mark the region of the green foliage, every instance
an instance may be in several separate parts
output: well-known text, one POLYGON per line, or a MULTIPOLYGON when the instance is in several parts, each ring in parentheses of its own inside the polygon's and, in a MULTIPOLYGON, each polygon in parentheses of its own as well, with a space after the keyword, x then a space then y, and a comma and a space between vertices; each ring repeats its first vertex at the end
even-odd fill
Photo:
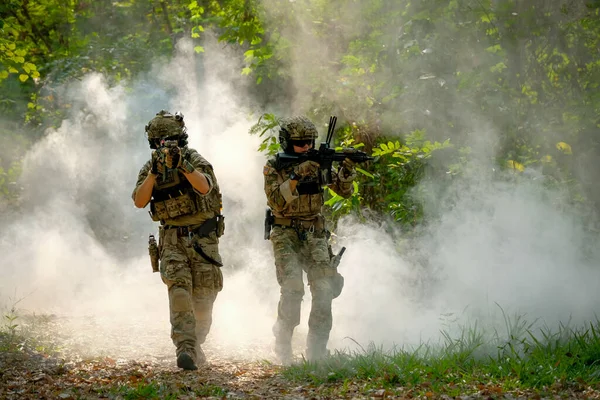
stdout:
POLYGON ((126 385, 121 385, 111 390, 111 395, 117 395, 121 398, 129 400, 144 399, 170 399, 174 400, 178 398, 178 393, 174 392, 166 385, 152 381, 147 383, 140 383, 134 386, 126 385))
POLYGON ((507 319, 507 337, 497 333, 491 337, 476 325, 460 329, 458 337, 442 331, 442 341, 437 345, 423 343, 413 349, 397 349, 385 351, 371 344, 368 348, 353 352, 338 352, 317 363, 306 362, 293 365, 282 372, 285 377, 294 381, 308 382, 319 385, 334 381, 353 381, 357 379, 367 382, 375 388, 383 388, 393 391, 400 387, 410 387, 422 394, 426 392, 444 393, 448 395, 463 395, 480 391, 486 386, 497 393, 512 389, 543 389, 551 385, 559 385, 572 388, 598 385, 600 381, 596 365, 600 359, 600 326, 598 321, 583 327, 572 329, 562 325, 555 333, 546 328, 533 332, 533 323, 529 323, 520 316, 512 320, 507 319))
POLYGON ((1 338, 0 343, 0 351, 4 351, 13 352, 18 350, 19 337, 17 329, 19 326, 18 319, 19 317, 16 309, 14 304, 11 309, 7 310, 3 313, 2 329, 0 331, 1 338))
POLYGON ((259 152, 265 153, 269 156, 273 156, 278 152, 280 148, 278 140, 278 133, 277 129, 279 125, 279 121, 274 114, 266 113, 259 117, 258 121, 251 127, 249 133, 253 135, 257 135, 263 139, 258 149, 259 152))
MULTIPOLYGON (((295 113, 308 113, 316 122, 337 114, 346 125, 340 128, 342 142, 363 145, 366 152, 374 151, 380 161, 359 170, 359 189, 351 199, 328 198, 336 216, 368 208, 390 215, 403 226, 412 226, 427 219, 415 195, 434 168, 450 176, 459 173, 478 126, 469 115, 475 115, 499 135, 500 142, 496 150, 496 164, 515 173, 515 179, 525 179, 528 172, 541 171, 550 185, 566 189, 577 208, 599 207, 594 195, 599 189, 596 180, 583 177, 578 166, 597 158, 600 148, 596 133, 600 125, 600 9, 595 2, 544 1, 438 1, 400 2, 392 0, 358 1, 349 6, 340 0, 269 3, 247 0, 169 2, 53 0, 7 0, 0 7, 0 118, 26 128, 33 141, 43 135, 46 127, 56 125, 70 108, 47 89, 94 71, 104 73, 110 83, 123 82, 149 69, 151 61, 170 58, 177 39, 191 37, 198 53, 204 52, 204 30, 216 30, 220 41, 238 49, 246 62, 240 72, 256 80, 256 98, 276 99, 280 110, 294 97, 295 113), (426 132, 430 144, 402 142, 396 149, 397 132, 426 132), (448 151, 448 138, 455 147, 455 154, 438 163, 430 155, 448 151), (559 143, 569 144, 571 155, 555 145, 559 143)), ((274 115, 264 115, 253 133, 264 139, 259 150, 273 155, 278 150, 274 115)), ((19 158, 2 155, 0 193, 11 197, 10 187, 19 171, 19 158)))
MULTIPOLYGON (((373 209, 388 212, 394 220, 407 227, 416 225, 422 221, 424 217, 422 204, 414 195, 414 190, 425 176, 429 161, 440 150, 452 148, 449 138, 443 142, 425 140, 425 132, 416 130, 406 136, 403 144, 398 140, 383 141, 373 148, 372 155, 376 157, 376 161, 373 165, 372 172, 372 187, 378 188, 378 192, 370 196, 369 207, 373 209)), ((441 166, 446 173, 456 174, 460 171, 456 160, 450 160, 441 166), (454 163, 454 170, 448 170, 450 163, 454 163)))
MULTIPOLYGON (((265 28, 263 20, 264 13, 259 2, 252 0, 233 0, 225 2, 211 2, 211 12, 220 31, 219 40, 231 44, 239 45, 244 51, 245 66, 241 72, 245 75, 254 74, 256 78, 256 83, 260 84, 264 78, 272 78, 277 72, 277 66, 268 61, 274 56, 273 44, 265 40, 265 28)), ((270 37, 278 37, 276 30, 270 33, 270 37)))
POLYGON ((142 382, 135 385, 126 384, 122 384, 109 388, 108 393, 112 396, 117 396, 120 398, 131 400, 140 399, 177 399, 183 396, 192 396, 204 398, 209 397, 223 398, 227 396, 227 390, 217 385, 205 384, 200 384, 196 387, 192 388, 188 387, 175 387, 171 384, 151 380, 146 382, 142 382))

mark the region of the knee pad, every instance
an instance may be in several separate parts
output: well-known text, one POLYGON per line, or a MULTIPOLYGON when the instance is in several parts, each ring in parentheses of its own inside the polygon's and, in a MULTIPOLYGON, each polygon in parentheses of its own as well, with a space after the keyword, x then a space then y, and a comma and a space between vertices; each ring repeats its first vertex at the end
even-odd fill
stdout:
POLYGON ((169 294, 171 305, 171 310, 175 312, 180 312, 191 311, 192 309, 191 295, 190 295, 189 291, 182 287, 175 286, 170 289, 169 294))

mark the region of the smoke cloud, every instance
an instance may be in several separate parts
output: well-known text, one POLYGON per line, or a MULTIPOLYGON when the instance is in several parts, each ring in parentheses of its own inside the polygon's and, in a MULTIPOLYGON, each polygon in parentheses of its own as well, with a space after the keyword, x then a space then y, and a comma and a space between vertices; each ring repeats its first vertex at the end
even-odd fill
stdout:
MULTIPOLYGON (((270 243, 263 240, 264 196, 262 170, 266 158, 256 151, 261 139, 247 133, 261 112, 246 94, 247 81, 239 75, 241 56, 213 42, 206 44, 206 55, 195 55, 189 43, 181 41, 172 63, 154 66, 153 70, 128 86, 109 86, 102 76, 90 73, 83 81, 56 89, 72 106, 68 119, 33 146, 26 158, 21 183, 25 187, 23 211, 10 218, 0 234, 1 273, 0 300, 6 305, 20 299, 19 307, 38 314, 47 313, 63 317, 75 344, 89 353, 124 356, 172 357, 175 351, 170 341, 166 287, 151 270, 147 252, 147 237, 158 230, 145 211, 134 208, 131 196, 139 169, 151 154, 142 128, 161 108, 184 113, 191 147, 197 149, 213 166, 224 197, 225 233, 220 244, 225 285, 215 304, 213 325, 207 345, 207 356, 269 358, 279 290, 276 282, 270 243)), ((373 342, 387 347, 439 340, 440 330, 477 320, 496 328, 502 321, 502 311, 551 325, 571 319, 577 323, 592 319, 600 301, 595 283, 599 281, 598 252, 581 252, 587 236, 580 222, 567 213, 557 212, 556 203, 563 201, 560 193, 551 192, 536 181, 520 183, 492 170, 496 136, 494 128, 467 106, 460 111, 473 134, 474 149, 481 155, 469 168, 472 172, 454 180, 443 197, 423 195, 424 202, 440 216, 416 238, 405 239, 371 222, 361 223, 350 217, 341 220, 334 249, 348 247, 339 269, 347 282, 341 296, 334 301, 334 320, 330 348, 354 348, 373 342)), ((290 72, 299 91, 290 114, 303 112, 312 95, 304 83, 315 53, 328 54, 313 38, 299 35, 290 72)), ((344 28, 352 26, 361 10, 345 9, 331 42, 350 40, 344 28)), ((308 289, 303 305, 302 323, 297 329, 293 343, 297 352, 303 351, 310 300, 308 289)))

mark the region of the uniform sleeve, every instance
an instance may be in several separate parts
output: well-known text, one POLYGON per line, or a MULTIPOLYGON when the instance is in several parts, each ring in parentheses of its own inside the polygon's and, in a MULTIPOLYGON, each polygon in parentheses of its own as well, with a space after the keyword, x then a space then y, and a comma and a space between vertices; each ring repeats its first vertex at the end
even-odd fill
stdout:
POLYGON ((338 176, 339 170, 332 169, 332 184, 328 185, 328 187, 341 197, 346 198, 350 198, 354 191, 353 181, 345 182, 340 181, 338 176))
POLYGON ((141 169, 138 174, 136 185, 132 193, 132 199, 135 200, 135 195, 138 189, 147 177, 151 167, 151 160, 148 160, 141 169))
POLYGON ((291 191, 289 178, 287 176, 283 176, 268 162, 264 167, 263 171, 264 179, 264 188, 269 207, 276 211, 281 211, 285 209, 287 205, 299 197, 297 190, 291 191))
POLYGON ((207 192, 203 194, 194 189, 197 194, 201 196, 206 196, 211 192, 217 181, 214 173, 212 165, 201 156, 198 152, 194 150, 188 149, 188 158, 189 162, 193 165, 196 170, 204 175, 208 182, 209 188, 207 192))

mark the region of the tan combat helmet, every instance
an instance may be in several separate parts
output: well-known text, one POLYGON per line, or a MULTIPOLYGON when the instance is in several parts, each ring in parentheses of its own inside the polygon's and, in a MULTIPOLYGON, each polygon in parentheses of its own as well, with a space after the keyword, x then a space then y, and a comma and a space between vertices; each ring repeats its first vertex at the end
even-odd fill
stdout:
POLYGON ((293 153, 293 141, 311 141, 314 148, 315 141, 318 136, 318 132, 315 125, 305 116, 293 116, 295 117, 284 118, 280 120, 279 142, 284 152, 289 153, 293 153))
POLYGON ((178 112, 174 114, 164 110, 162 110, 145 126, 145 130, 151 148, 153 149, 157 148, 162 140, 178 140, 180 148, 187 145, 187 135, 182 113, 178 112))

